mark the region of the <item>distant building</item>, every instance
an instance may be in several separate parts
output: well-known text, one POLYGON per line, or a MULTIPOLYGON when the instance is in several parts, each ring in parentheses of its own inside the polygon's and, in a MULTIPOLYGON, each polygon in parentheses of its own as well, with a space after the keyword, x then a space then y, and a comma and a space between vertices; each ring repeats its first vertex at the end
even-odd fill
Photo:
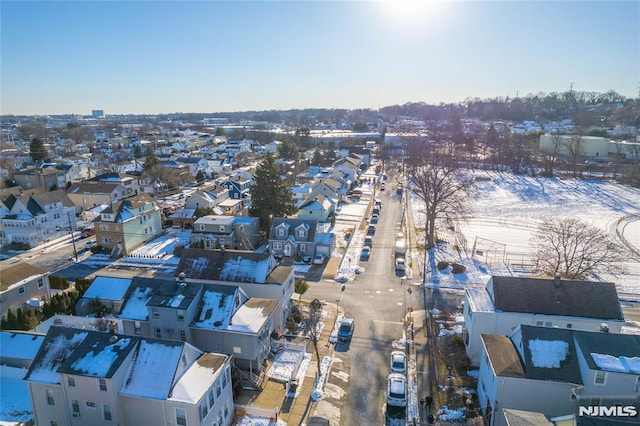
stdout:
POLYGON ((91 113, 92 118, 104 118, 105 116, 104 110, 92 110, 91 113))

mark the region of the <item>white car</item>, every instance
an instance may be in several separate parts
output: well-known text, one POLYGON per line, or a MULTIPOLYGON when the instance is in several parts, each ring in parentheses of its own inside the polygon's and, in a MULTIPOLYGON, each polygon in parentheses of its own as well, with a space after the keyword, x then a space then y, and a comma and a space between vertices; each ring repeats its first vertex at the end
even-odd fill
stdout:
POLYGON ((391 373, 388 377, 387 404, 391 406, 406 407, 407 403, 407 380, 405 376, 401 374, 397 373, 391 373))
POLYGON ((396 257, 395 262, 395 269, 399 271, 404 271, 406 268, 405 259, 402 257, 396 257))
POLYGON ((390 368, 390 372, 395 373, 406 374, 406 356, 404 352, 400 351, 391 351, 390 368))
POLYGON ((325 256, 322 254, 317 254, 313 259, 313 264, 318 265, 319 265, 323 264, 325 260, 325 256))

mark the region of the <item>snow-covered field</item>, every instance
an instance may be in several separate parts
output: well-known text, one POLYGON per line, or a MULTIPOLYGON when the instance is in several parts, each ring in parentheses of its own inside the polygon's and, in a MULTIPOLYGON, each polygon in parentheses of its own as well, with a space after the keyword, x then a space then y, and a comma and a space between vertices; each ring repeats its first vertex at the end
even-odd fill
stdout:
MULTIPOLYGON (((549 219, 568 216, 577 217, 604 230, 617 240, 621 236, 630 245, 640 251, 640 190, 612 182, 549 178, 541 178, 486 171, 475 172, 476 178, 482 178, 475 183, 475 191, 470 217, 456 225, 459 245, 466 248, 462 261, 469 270, 458 279, 469 282, 483 281, 485 274, 524 271, 531 265, 531 254, 529 250, 529 241, 532 233, 538 225, 549 219)), ((640 294, 640 258, 630 251, 624 266, 628 271, 618 276, 598 276, 603 280, 616 282, 620 294, 640 294)), ((413 206, 416 227, 424 227, 424 215, 419 204, 415 200, 413 206)), ((446 277, 446 271, 437 278, 454 281, 454 277, 446 277)), ((457 241, 453 232, 448 237, 450 242, 457 241)))

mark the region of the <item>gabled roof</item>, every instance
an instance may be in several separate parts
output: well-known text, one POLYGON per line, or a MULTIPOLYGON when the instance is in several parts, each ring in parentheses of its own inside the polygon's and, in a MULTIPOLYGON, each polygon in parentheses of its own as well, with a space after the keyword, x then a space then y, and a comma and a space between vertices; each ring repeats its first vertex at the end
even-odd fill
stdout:
POLYGON ((298 209, 313 210, 318 210, 327 211, 331 208, 332 202, 326 197, 321 194, 319 194, 314 197, 310 197, 306 199, 301 203, 299 204, 298 209))
POLYGON ((527 378, 538 380, 547 380, 571 383, 582 384, 579 364, 572 330, 568 329, 522 325, 520 328, 522 337, 524 364, 527 378))
POLYGON ((24 380, 42 383, 56 384, 60 384, 60 377, 58 371, 64 364, 69 357, 84 340, 90 332, 81 330, 63 327, 54 326, 49 329, 44 341, 24 379, 24 380))
POLYGON ((559 285, 552 279, 546 279, 519 277, 508 277, 492 276, 495 307, 496 311, 529 313, 590 318, 623 321, 623 315, 614 283, 601 282, 560 280, 559 285))
POLYGON ((181 163, 196 164, 202 160, 204 159, 201 157, 198 158, 194 157, 180 157, 175 160, 177 163, 181 163))
POLYGON ((57 203, 61 203, 65 207, 74 207, 74 203, 73 203, 62 189, 32 195, 31 198, 34 200, 43 208, 48 205, 57 203))
POLYGON ((0 291, 5 291, 10 287, 17 284, 23 283, 33 278, 43 276, 49 272, 26 262, 19 262, 6 267, 3 265, 0 275, 0 291))
POLYGON ((314 242, 317 229, 318 225, 318 221, 309 219, 283 218, 273 218, 270 233, 269 239, 277 239, 276 228, 286 224, 289 235, 295 238, 295 230, 299 228, 300 226, 304 226, 308 231, 308 238, 304 241, 310 242, 314 242))
POLYGON ((578 348, 582 353, 590 369, 597 370, 610 371, 640 375, 640 335, 607 333, 582 332, 575 330, 574 337, 578 348))
POLYGON ((267 278, 277 264, 270 254, 229 250, 213 250, 185 249, 181 255, 181 259, 176 271, 176 276, 183 272, 187 278, 204 279, 218 281, 256 283, 267 283, 267 278))
POLYGON ((100 182, 92 183, 86 182, 82 183, 72 184, 67 191, 67 193, 76 194, 111 194, 119 188, 124 188, 123 186, 117 183, 104 183, 100 182))
POLYGON ((208 353, 204 353, 196 360, 178 380, 172 390, 169 400, 183 402, 190 404, 197 404, 208 391, 221 374, 220 372, 229 356, 218 354, 208 353))

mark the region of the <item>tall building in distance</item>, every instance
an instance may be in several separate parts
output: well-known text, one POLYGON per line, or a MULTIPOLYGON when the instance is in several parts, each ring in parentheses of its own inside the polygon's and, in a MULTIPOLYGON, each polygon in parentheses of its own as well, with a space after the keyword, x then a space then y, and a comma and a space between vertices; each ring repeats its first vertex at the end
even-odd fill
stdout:
POLYGON ((105 116, 104 110, 92 110, 91 113, 92 118, 104 118, 105 116))

